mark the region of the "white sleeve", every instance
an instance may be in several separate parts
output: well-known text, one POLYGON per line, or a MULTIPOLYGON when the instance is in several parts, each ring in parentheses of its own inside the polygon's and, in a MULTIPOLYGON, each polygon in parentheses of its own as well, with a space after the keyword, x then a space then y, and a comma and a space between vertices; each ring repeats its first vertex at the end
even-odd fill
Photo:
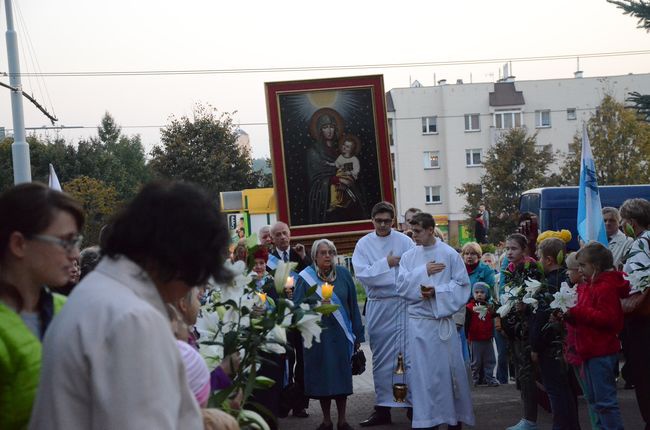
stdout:
POLYGON ((102 347, 106 359, 93 368, 91 380, 93 386, 95 413, 92 421, 98 424, 97 428, 128 429, 153 428, 167 430, 176 429, 183 418, 179 416, 183 411, 191 413, 195 410, 196 418, 200 424, 200 411, 189 388, 178 348, 172 337, 169 325, 155 309, 137 314, 128 314, 115 324, 111 333, 104 341, 102 347), (194 402, 194 406, 187 404, 188 400, 194 402))
POLYGON ((355 179, 358 177, 360 170, 360 163, 358 158, 356 157, 352 157, 352 162, 353 168, 351 173, 355 179))
POLYGON ((438 284, 434 283, 435 291, 435 295, 436 317, 441 318, 451 316, 460 310, 466 304, 469 299, 471 290, 470 283, 466 268, 460 257, 456 254, 450 256, 450 267, 447 269, 451 272, 449 282, 438 284))
MULTIPOLYGON (((646 233, 636 239, 632 244, 630 250, 631 256, 626 260, 623 271, 629 275, 634 271, 645 266, 650 265, 650 235, 646 233)), ((630 293, 633 294, 641 291, 637 285, 631 285, 630 293)))
POLYGON ((394 271, 389 267, 387 258, 382 258, 378 260, 374 261, 366 254, 364 245, 362 242, 360 246, 355 247, 352 258, 352 262, 354 269, 355 276, 363 285, 372 287, 377 286, 393 286, 395 282, 395 278, 394 271))
POLYGON ((398 294, 410 303, 414 303, 422 301, 420 285, 429 285, 429 277, 427 273, 426 264, 422 264, 414 267, 410 267, 409 262, 410 259, 405 260, 403 257, 400 261, 397 289, 398 294))

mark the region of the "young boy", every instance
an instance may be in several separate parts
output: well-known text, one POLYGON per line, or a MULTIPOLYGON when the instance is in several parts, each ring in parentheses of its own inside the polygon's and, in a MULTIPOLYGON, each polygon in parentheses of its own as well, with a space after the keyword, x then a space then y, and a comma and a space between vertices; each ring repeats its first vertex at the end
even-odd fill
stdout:
POLYGON ((587 390, 585 394, 589 402, 595 409, 599 428, 608 429, 622 429, 623 425, 617 399, 616 382, 616 375, 618 371, 618 353, 620 349, 618 334, 622 330, 624 317, 620 299, 628 296, 630 288, 629 282, 624 279, 624 274, 614 270, 612 253, 603 245, 597 242, 590 242, 578 252, 577 257, 580 271, 584 278, 585 288, 578 290, 578 301, 575 307, 569 309, 565 315, 565 320, 576 328, 576 349, 583 362, 587 390))
MULTIPOLYGON (((360 164, 359 160, 356 156, 360 147, 360 141, 356 136, 350 135, 345 135, 341 141, 339 148, 341 153, 334 163, 327 163, 334 165, 337 169, 336 176, 345 176, 350 177, 356 182, 360 171, 360 164)), ((350 202, 350 197, 345 190, 340 188, 338 184, 332 184, 330 192, 330 206, 329 210, 333 210, 339 207, 346 207, 350 202)))
POLYGON ((471 357, 471 367, 474 386, 479 385, 481 373, 483 374, 485 381, 489 387, 495 387, 500 385, 494 375, 494 371, 496 363, 493 344, 494 323, 493 318, 494 310, 494 306, 489 303, 490 289, 489 285, 483 282, 476 282, 473 287, 473 297, 466 306, 467 309, 465 323, 465 328, 470 345, 471 357))
MULTIPOLYGON (((552 311, 546 303, 541 302, 537 310, 532 316, 529 334, 531 346, 531 358, 538 363, 542 380, 550 401, 553 415, 553 428, 573 430, 579 430, 579 425, 576 402, 569 383, 569 377, 566 364, 562 355, 562 347, 563 333, 561 321, 548 322, 552 311)), ((545 274, 545 281, 549 295, 559 291, 562 282, 567 280, 566 270, 563 266, 563 257, 565 250, 565 243, 557 238, 549 238, 542 241, 538 246, 537 253, 545 274)))

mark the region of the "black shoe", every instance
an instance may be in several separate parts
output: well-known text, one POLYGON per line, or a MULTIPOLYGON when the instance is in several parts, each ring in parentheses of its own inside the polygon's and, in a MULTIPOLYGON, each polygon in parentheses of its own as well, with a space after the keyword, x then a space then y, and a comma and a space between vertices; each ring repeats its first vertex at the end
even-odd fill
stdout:
POLYGON ((295 417, 301 418, 305 418, 309 417, 309 416, 308 412, 304 409, 298 409, 300 410, 294 409, 292 415, 295 417))
POLYGON ((333 424, 331 423, 329 424, 321 423, 317 429, 318 430, 333 430, 333 424))
POLYGON ((354 430, 352 426, 348 423, 347 422, 343 424, 337 424, 337 430, 354 430))
POLYGON ((364 427, 368 427, 387 424, 391 424, 392 423, 390 415, 391 414, 381 413, 375 410, 368 418, 360 423, 360 426, 364 427))

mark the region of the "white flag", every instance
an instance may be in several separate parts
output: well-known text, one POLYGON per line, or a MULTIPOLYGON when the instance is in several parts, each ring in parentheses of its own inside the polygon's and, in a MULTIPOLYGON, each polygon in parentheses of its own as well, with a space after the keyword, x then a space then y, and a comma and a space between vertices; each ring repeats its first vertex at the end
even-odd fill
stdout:
POLYGON ((48 186, 52 189, 59 191, 62 191, 62 189, 57 176, 53 166, 50 162, 49 167, 49 173, 48 186))

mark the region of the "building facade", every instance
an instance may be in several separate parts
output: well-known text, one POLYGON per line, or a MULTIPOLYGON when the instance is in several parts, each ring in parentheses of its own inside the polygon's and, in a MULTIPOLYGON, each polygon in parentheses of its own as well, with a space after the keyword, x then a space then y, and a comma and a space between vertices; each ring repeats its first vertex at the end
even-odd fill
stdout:
POLYGON ((524 127, 530 135, 537 132, 537 145, 552 145, 552 151, 559 150, 566 154, 575 135, 581 131, 583 125, 595 112, 605 95, 612 95, 617 101, 624 102, 629 92, 650 93, 650 74, 583 78, 581 72, 576 72, 576 78, 522 81, 508 78, 495 83, 466 83, 446 84, 445 80, 432 87, 414 85, 409 88, 393 88, 387 94, 387 109, 397 209, 400 214, 413 207, 432 213, 437 219, 448 222, 447 228, 452 239, 458 235, 460 222, 466 219, 463 209, 465 198, 455 192, 465 182, 478 183, 483 173, 482 158, 503 132, 514 127, 524 127))

